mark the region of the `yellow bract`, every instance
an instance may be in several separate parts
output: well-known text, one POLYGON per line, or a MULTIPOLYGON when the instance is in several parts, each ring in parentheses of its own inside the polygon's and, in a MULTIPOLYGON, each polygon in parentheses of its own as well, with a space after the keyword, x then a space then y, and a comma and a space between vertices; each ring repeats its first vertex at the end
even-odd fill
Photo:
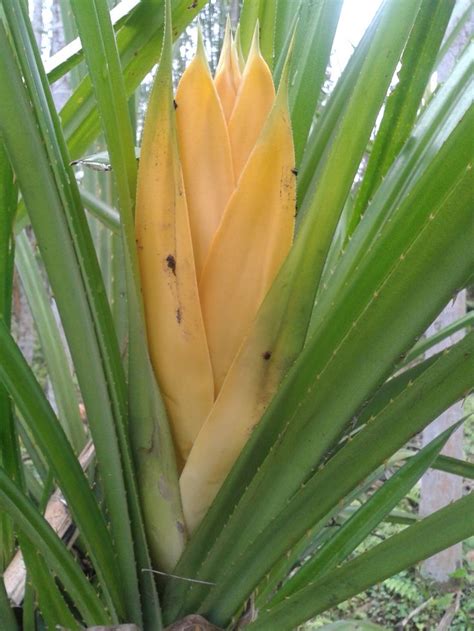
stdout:
POLYGON ((201 37, 200 37, 196 56, 184 73, 179 84, 176 96, 176 117, 180 155, 192 234, 197 278, 199 279, 214 235, 220 223, 223 212, 235 186, 231 152, 227 126, 219 98, 206 59, 201 37))
POLYGON ((264 129, 254 147, 226 209, 214 238, 203 272, 199 287, 202 308, 217 392, 219 391, 232 361, 263 299, 291 245, 294 223, 294 200, 293 148, 291 130, 285 100, 279 99, 267 121, 264 129))
POLYGON ((188 530, 193 530, 204 514, 274 390, 265 382, 272 353, 264 347, 266 333, 253 328, 254 318, 292 243, 295 207, 294 151, 288 110, 286 78, 282 82, 276 99, 271 72, 260 53, 257 31, 244 70, 228 24, 218 69, 212 79, 200 37, 197 54, 180 80, 173 109, 170 90, 163 90, 158 104, 147 113, 140 162, 136 217, 138 247, 150 353, 156 375, 165 399, 182 471, 180 483, 188 530))
POLYGON ((202 425, 212 406, 214 398, 213 377, 200 307, 186 198, 178 155, 172 100, 171 85, 168 92, 157 84, 158 97, 148 111, 144 129, 138 178, 136 210, 136 234, 149 349, 153 366, 168 412, 179 460, 182 466, 202 425))
POLYGON ((274 102, 275 94, 272 76, 267 64, 260 53, 258 41, 258 32, 256 31, 237 95, 234 107, 229 122, 229 133, 235 174, 238 179, 253 149, 274 102))
POLYGON ((219 61, 215 75, 214 82, 222 107, 226 121, 229 121, 234 108, 235 102, 239 89, 242 77, 238 54, 235 46, 232 41, 232 36, 230 26, 230 22, 228 19, 226 27, 223 45, 219 61))

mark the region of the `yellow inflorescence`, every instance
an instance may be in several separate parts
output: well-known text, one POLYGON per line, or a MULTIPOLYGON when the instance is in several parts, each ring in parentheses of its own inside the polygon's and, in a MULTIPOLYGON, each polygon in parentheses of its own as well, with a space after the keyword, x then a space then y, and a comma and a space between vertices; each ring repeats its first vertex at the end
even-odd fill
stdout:
MULTIPOLYGON (((281 85, 276 97, 271 73, 259 50, 257 31, 247 60, 244 66, 228 25, 217 71, 212 78, 200 36, 196 55, 181 78, 173 104, 171 81, 161 87, 157 100, 150 103, 146 119, 140 160, 136 216, 136 231, 150 355, 170 419, 181 475, 181 486, 185 516, 190 531, 198 524, 245 442, 250 430, 246 417, 229 427, 224 417, 239 404, 239 392, 224 385, 231 366, 263 300, 293 241, 295 202, 294 152, 285 85, 281 85)), ((232 374, 230 382, 239 383, 238 375, 232 374)), ((254 362, 266 361, 271 358, 258 356, 254 362)), ((242 370, 253 371, 247 364, 242 370)))

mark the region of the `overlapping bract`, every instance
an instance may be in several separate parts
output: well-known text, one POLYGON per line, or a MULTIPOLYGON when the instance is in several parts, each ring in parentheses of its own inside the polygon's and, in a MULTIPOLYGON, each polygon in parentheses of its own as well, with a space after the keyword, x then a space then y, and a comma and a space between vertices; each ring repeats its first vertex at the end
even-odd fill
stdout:
MULTIPOLYGON (((294 150, 287 101, 287 85, 283 80, 276 96, 271 73, 260 53, 257 30, 248 59, 243 65, 228 25, 219 64, 213 79, 200 36, 196 55, 181 78, 173 104, 171 77, 159 72, 146 117, 140 161, 136 217, 137 241, 150 352, 153 365, 168 411, 180 467, 183 504, 188 527, 191 531, 201 518, 242 447, 252 427, 248 418, 240 418, 238 427, 228 427, 223 416, 244 393, 223 387, 231 366, 265 296, 292 244, 295 208, 294 150), (207 458, 212 465, 203 467, 207 458), (215 432, 216 423, 223 431, 215 432)), ((257 364, 270 359, 260 353, 254 360, 257 364)))

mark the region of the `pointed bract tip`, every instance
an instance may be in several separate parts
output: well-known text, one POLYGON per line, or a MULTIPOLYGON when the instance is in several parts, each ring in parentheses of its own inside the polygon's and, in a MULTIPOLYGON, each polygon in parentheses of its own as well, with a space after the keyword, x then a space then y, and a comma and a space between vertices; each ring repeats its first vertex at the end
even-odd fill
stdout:
POLYGON ((222 69, 226 62, 226 60, 231 52, 233 43, 231 25, 230 18, 228 14, 227 18, 223 40, 219 59, 216 70, 216 74, 222 69))
POLYGON ((226 37, 231 38, 232 36, 232 26, 231 21, 230 14, 227 14, 225 29, 224 39, 224 41, 226 37))
POLYGON ((198 21, 197 36, 197 40, 196 57, 201 59, 207 63, 207 56, 205 48, 202 30, 201 26, 200 21, 198 21))
POLYGON ((260 55, 260 28, 259 21, 257 18, 251 44, 248 57, 249 59, 253 56, 260 55))

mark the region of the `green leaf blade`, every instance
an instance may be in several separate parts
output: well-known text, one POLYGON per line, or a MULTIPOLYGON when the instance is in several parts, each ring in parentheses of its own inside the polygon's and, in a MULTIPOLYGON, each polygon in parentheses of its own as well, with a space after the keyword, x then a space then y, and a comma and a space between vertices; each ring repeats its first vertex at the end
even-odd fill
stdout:
POLYGON ((110 616, 81 569, 62 542, 30 501, 8 477, 0 467, 0 503, 3 507, 12 517, 20 530, 34 545, 41 553, 50 567, 54 570, 67 590, 74 599, 75 603, 87 624, 109 624, 111 620, 110 616))
POLYGON ((392 575, 468 537, 473 533, 474 511, 474 495, 470 494, 440 510, 382 543, 340 568, 312 583, 281 604, 268 612, 262 612, 258 620, 248 626, 251 631, 273 631, 276 623, 281 631, 289 631, 299 624, 362 591, 375 583, 380 582, 392 575))
POLYGON ((420 451, 417 455, 412 457, 398 470, 377 490, 369 498, 337 531, 321 549, 292 577, 287 581, 272 600, 266 605, 266 609, 270 609, 290 595, 302 588, 310 582, 341 564, 406 495, 432 464, 451 436, 458 428, 459 423, 444 432, 420 451))
POLYGON ((425 0, 422 4, 401 61, 401 69, 399 73, 399 82, 387 101, 384 116, 373 146, 365 175, 357 197, 348 228, 348 236, 352 234, 376 188, 380 183, 394 159, 401 149, 411 130, 425 89, 435 65, 437 54, 454 6, 454 2, 442 0, 435 3, 425 0))

